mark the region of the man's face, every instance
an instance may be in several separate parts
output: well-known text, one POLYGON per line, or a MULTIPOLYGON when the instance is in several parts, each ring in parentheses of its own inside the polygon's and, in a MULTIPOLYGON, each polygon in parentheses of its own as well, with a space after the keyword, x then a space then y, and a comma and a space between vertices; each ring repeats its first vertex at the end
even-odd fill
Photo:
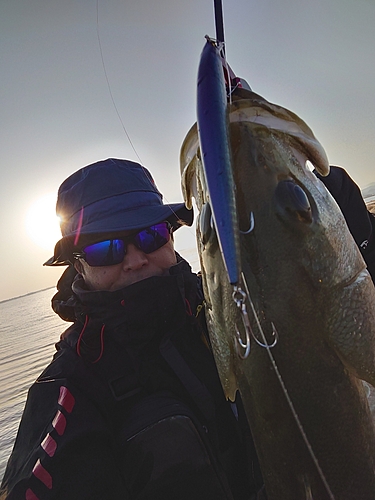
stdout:
POLYGON ((88 289, 93 290, 112 291, 120 289, 147 278, 154 276, 158 276, 167 275, 170 267, 176 264, 176 258, 172 237, 167 243, 157 250, 151 253, 147 254, 143 252, 132 243, 127 244, 126 254, 123 260, 120 264, 99 267, 89 266, 85 260, 79 259, 75 264, 75 269, 82 275, 88 289))

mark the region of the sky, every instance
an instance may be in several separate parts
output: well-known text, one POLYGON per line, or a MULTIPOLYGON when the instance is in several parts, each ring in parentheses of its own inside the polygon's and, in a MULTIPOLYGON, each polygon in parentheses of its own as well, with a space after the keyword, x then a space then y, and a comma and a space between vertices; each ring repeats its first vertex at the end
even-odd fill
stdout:
MULTIPOLYGON (((1 0, 0 5, 0 62, 1 74, 0 97, 0 201, 1 265, 0 301, 54 285, 64 269, 41 266, 52 254, 56 238, 46 216, 53 214, 58 187, 67 176, 85 165, 110 157, 125 158, 142 163, 151 171, 166 203, 181 201, 179 154, 182 141, 195 120, 197 70, 206 35, 215 36, 213 0, 79 0, 1 0)), ((248 81, 253 90, 264 97, 297 113, 311 128, 324 147, 331 163, 345 167, 362 189, 375 181, 373 150, 375 139, 375 66, 374 62, 375 22, 375 2, 371 0, 223 0, 227 60, 235 73, 248 81)), ((176 249, 196 263, 194 228, 182 228, 176 234, 176 249)))

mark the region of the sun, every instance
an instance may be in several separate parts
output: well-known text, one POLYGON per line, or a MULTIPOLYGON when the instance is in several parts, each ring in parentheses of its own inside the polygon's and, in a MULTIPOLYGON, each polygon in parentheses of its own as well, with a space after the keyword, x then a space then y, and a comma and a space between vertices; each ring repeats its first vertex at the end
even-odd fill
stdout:
POLYGON ((34 243, 43 248, 52 251, 56 242, 61 238, 61 235, 59 227, 59 219, 55 214, 56 198, 56 194, 50 193, 41 197, 30 206, 26 214, 25 223, 27 233, 34 243))

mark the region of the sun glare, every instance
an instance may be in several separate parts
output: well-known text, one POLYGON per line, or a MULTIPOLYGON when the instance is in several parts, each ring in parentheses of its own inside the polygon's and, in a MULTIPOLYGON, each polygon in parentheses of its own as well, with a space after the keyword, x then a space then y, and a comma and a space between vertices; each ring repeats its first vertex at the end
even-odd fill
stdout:
POLYGON ((53 192, 40 198, 30 206, 27 212, 25 222, 27 232, 30 238, 39 246, 52 252, 55 244, 61 237, 58 218, 55 214, 56 196, 53 192))

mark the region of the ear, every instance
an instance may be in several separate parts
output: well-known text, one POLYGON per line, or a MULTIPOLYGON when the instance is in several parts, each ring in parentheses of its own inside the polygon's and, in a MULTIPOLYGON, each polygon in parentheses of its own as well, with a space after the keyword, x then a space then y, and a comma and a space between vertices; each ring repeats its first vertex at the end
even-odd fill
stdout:
POLYGON ((74 267, 77 272, 82 275, 84 272, 84 268, 82 264, 79 260, 76 260, 74 263, 74 267))

